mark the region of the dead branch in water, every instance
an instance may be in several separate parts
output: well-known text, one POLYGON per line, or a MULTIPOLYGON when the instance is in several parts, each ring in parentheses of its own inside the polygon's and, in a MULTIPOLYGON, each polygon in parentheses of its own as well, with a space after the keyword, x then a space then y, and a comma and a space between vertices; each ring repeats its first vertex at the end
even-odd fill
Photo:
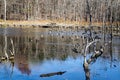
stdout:
POLYGON ((4 50, 5 56, 0 56, 0 62, 7 61, 11 61, 13 64, 14 60, 14 56, 15 52, 13 41, 14 40, 10 39, 12 46, 12 50, 10 50, 11 55, 9 56, 8 57, 7 50, 7 36, 5 34, 5 45, 4 50))
POLYGON ((10 51, 12 56, 13 55, 15 54, 14 44, 13 43, 13 39, 10 39, 12 46, 12 51, 10 51))
POLYGON ((5 34, 5 43, 4 50, 5 56, 8 60, 7 48, 7 36, 5 34))
POLYGON ((103 47, 100 48, 100 50, 94 52, 94 54, 92 54, 90 58, 86 60, 86 56, 88 48, 94 43, 99 41, 100 40, 95 40, 87 44, 86 49, 85 47, 84 60, 83 67, 85 72, 86 80, 90 80, 90 73, 89 64, 96 61, 98 57, 100 57, 103 53, 103 47))
POLYGON ((44 74, 41 74, 40 77, 48 77, 56 75, 61 75, 67 72, 65 71, 61 72, 60 70, 60 72, 56 72, 44 74))

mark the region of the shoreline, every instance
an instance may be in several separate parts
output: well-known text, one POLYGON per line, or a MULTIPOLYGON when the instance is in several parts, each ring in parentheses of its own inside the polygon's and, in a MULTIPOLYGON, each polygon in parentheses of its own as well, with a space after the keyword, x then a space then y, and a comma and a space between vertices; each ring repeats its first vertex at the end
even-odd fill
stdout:
MULTIPOLYGON (((20 27, 25 28, 29 28, 34 27, 32 28, 37 27, 44 27, 42 28, 46 27, 44 28, 53 27, 59 27, 57 28, 62 27, 67 27, 65 28, 70 27, 77 27, 75 26, 80 27, 84 27, 82 26, 87 27, 89 27, 89 22, 84 22, 70 21, 58 21, 52 20, 54 21, 46 20, 39 20, 31 21, 33 20, 25 21, 21 21, 9 20, 5 21, 1 20, 0 23, 0 27, 9 27, 7 26, 12 27, 19 28, 20 27)), ((93 26, 99 26, 99 27, 103 26, 103 23, 101 22, 94 22, 90 25, 93 26)), ((115 22, 111 25, 113 25, 116 26, 114 25, 120 26, 120 22, 115 22)), ((109 26, 110 24, 108 21, 105 25, 109 26)))

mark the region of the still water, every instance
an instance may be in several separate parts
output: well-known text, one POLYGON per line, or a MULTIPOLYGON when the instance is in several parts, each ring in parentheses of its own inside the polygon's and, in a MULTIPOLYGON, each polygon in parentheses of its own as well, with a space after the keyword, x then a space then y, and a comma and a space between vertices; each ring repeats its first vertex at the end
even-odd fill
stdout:
MULTIPOLYGON (((84 31, 85 30, 77 29, 72 29, 70 28, 65 30, 61 28, 62 29, 50 28, 34 28, 30 29, 24 28, 0 28, 0 56, 4 56, 5 36, 6 34, 7 38, 7 52, 9 56, 10 54, 10 50, 12 50, 12 46, 10 40, 11 39, 13 40, 15 51, 15 58, 13 62, 12 63, 9 61, 5 61, 0 63, 0 80, 89 80, 89 79, 86 78, 85 73, 83 66, 84 57, 83 56, 84 52, 84 48, 85 42, 81 36, 84 31), (59 75, 55 75, 43 77, 39 76, 42 75, 51 73, 55 73, 57 72, 66 72, 64 73, 59 75), (74 49, 78 49, 76 53, 74 49)), ((116 36, 112 37, 112 42, 108 41, 111 40, 107 35, 109 35, 110 34, 105 34, 105 40, 101 39, 102 45, 106 45, 103 47, 105 47, 103 55, 98 58, 97 59, 97 60, 89 65, 90 73, 90 80, 115 80, 119 80, 120 78, 120 36, 116 36)), ((91 46, 87 54, 87 58, 88 57, 94 52, 94 48, 95 47, 91 46)), ((97 34, 101 37, 102 33, 97 34)))

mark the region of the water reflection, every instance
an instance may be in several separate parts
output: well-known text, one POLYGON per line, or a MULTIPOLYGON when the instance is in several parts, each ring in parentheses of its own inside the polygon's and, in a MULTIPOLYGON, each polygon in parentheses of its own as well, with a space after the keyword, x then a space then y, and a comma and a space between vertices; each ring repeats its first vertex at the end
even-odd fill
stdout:
MULTIPOLYGON (((12 47, 10 39, 12 39, 14 43, 15 51, 15 58, 13 62, 4 63, 0 63, 1 70, 0 71, 0 79, 3 80, 16 80, 17 77, 18 79, 19 80, 56 80, 56 79, 63 80, 90 80, 118 80, 120 75, 120 67, 119 69, 120 61, 120 38, 118 37, 113 37, 110 43, 109 40, 110 38, 106 39, 101 43, 96 43, 97 46, 91 45, 91 46, 88 51, 86 58, 90 57, 93 53, 95 49, 99 49, 101 44, 104 44, 105 48, 104 53, 100 58, 98 58, 96 62, 91 64, 86 70, 83 66, 83 61, 84 61, 83 57, 85 45, 86 45, 87 39, 83 39, 82 32, 83 34, 84 30, 78 30, 80 29, 75 30, 70 28, 66 29, 67 30, 53 28, 53 29, 46 28, 44 29, 36 28, 32 29, 12 28, 7 28, 7 52, 10 57, 10 49, 12 52, 12 47), (61 71, 65 71, 67 72, 60 76, 55 75, 48 77, 42 78, 44 77, 40 77, 40 74, 45 74, 53 72, 59 72, 61 71), (7 76, 3 75, 1 75, 2 74, 7 74, 7 76), (90 75, 89 76, 85 76, 84 72, 86 75, 90 75), (109 75, 113 75, 112 77, 109 75)), ((4 28, 1 28, 0 37, 0 56, 4 56, 4 48, 5 42, 3 32, 4 34, 4 28)))

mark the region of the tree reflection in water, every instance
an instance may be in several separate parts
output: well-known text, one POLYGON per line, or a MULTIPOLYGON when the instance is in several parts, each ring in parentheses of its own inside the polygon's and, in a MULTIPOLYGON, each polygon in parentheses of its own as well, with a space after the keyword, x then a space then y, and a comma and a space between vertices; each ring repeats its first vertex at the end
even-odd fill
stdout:
MULTIPOLYGON (((31 63, 33 64, 37 64, 39 63, 38 73, 35 74, 42 74, 41 66, 45 65, 45 61, 46 61, 50 62, 55 60, 60 61, 61 61, 60 65, 65 66, 70 65, 70 61, 68 64, 62 65, 62 62, 63 60, 65 64, 66 62, 66 60, 71 57, 74 59, 77 59, 79 55, 80 56, 83 56, 82 51, 83 53, 82 49, 84 49, 86 40, 82 40, 83 37, 81 37, 80 32, 77 32, 77 34, 75 34, 76 32, 71 29, 69 30, 63 31, 59 31, 59 35, 56 30, 54 31, 49 32, 49 30, 46 31, 48 32, 40 31, 38 29, 37 33, 34 32, 34 28, 32 32, 32 29, 29 33, 29 31, 18 31, 18 33, 10 35, 8 33, 7 38, 8 42, 7 43, 7 50, 6 50, 9 56, 11 55, 10 50, 13 51, 10 39, 12 39, 14 43, 15 51, 15 58, 14 62, 10 62, 12 63, 12 68, 11 77, 13 74, 14 68, 16 68, 22 73, 19 75, 25 75, 31 76, 32 74, 33 66, 31 69, 31 63), (77 37, 74 36, 78 35, 77 36, 77 37)), ((86 76, 86 80, 90 80, 90 74, 93 75, 89 72, 93 69, 89 69, 91 63, 95 63, 93 62, 97 60, 97 57, 101 56, 102 59, 106 59, 109 60, 110 55, 111 57, 111 62, 113 62, 114 58, 113 54, 114 50, 112 51, 114 45, 117 45, 113 43, 105 45, 104 55, 103 53, 102 57, 101 54, 92 55, 91 53, 93 53, 97 48, 97 52, 101 52, 102 51, 98 50, 101 43, 97 43, 96 45, 97 45, 95 49, 94 45, 91 45, 91 46, 88 51, 89 51, 88 54, 89 59, 85 60, 88 64, 88 66, 83 68, 84 71, 86 76)), ((4 40, 4 36, 0 36, 0 56, 3 56, 4 54, 4 48, 1 46, 4 46, 5 41, 4 40)), ((119 53, 119 43, 117 47, 118 52, 116 53, 119 53)), ((69 69, 65 74, 65 75, 69 74, 69 69)), ((51 72, 58 72, 56 71, 52 71, 53 70, 52 68, 51 72)), ((58 66, 57 69, 59 69, 59 66, 57 65, 58 66)), ((80 73, 79 75, 75 75, 77 76, 81 75, 80 73)), ((48 72, 46 71, 46 73, 50 73, 48 72)), ((66 67, 64 68, 67 69, 66 67)), ((43 72, 45 73, 44 70, 43 72)), ((118 55, 117 57, 119 57, 118 55)), ((82 60, 81 58, 80 60, 82 60)), ((49 62, 48 64, 50 64, 49 62)), ((72 66, 74 66, 73 64, 72 66)), ((50 65, 49 67, 51 67, 50 65)), ((63 70, 65 71, 67 70, 63 70)), ((77 71, 76 72, 77 74, 77 71)), ((72 75, 72 72, 71 73, 72 75)))

